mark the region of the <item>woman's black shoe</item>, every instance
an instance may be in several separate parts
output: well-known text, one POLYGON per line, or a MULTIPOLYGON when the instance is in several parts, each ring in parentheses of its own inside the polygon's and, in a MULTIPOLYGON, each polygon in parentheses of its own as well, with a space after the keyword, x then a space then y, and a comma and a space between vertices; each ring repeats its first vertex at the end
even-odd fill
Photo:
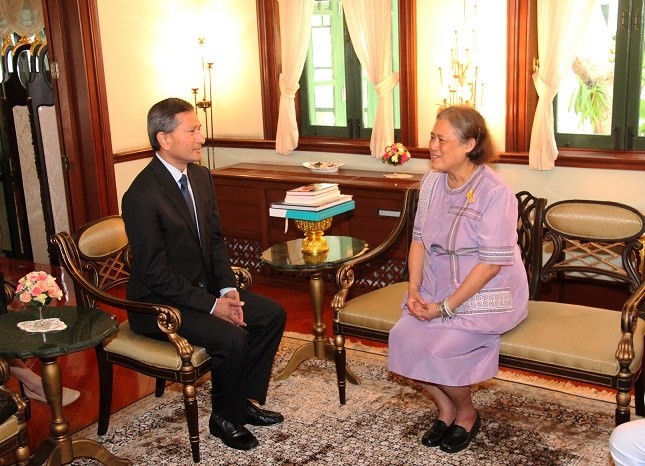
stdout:
POLYGON ((439 420, 435 420, 431 427, 423 436, 421 442, 424 445, 428 447, 435 447, 441 444, 445 434, 449 427, 443 421, 439 420))
POLYGON ((481 424, 481 420, 479 412, 477 412, 477 416, 474 424, 469 433, 463 427, 454 424, 448 428, 440 445, 440 449, 445 452, 454 453, 461 451, 467 448, 478 432, 481 424))

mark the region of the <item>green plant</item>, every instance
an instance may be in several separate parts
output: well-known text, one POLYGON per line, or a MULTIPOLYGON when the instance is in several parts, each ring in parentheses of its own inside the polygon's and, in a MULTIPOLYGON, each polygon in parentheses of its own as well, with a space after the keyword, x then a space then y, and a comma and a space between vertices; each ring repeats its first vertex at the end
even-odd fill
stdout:
POLYGON ((579 86, 577 90, 571 97, 569 104, 569 111, 573 110, 580 118, 580 125, 583 125, 587 120, 594 128, 604 120, 606 114, 609 110, 608 97, 603 85, 596 82, 586 82, 578 77, 579 86))

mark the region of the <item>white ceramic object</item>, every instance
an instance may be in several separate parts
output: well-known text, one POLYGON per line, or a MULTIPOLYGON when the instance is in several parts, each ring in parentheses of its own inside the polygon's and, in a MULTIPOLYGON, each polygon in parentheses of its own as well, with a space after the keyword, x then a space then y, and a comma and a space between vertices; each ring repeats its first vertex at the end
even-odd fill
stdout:
POLYGON ((314 162, 304 162, 303 166, 307 168, 314 173, 328 173, 337 172, 341 166, 345 165, 342 163, 326 162, 316 161, 314 162))

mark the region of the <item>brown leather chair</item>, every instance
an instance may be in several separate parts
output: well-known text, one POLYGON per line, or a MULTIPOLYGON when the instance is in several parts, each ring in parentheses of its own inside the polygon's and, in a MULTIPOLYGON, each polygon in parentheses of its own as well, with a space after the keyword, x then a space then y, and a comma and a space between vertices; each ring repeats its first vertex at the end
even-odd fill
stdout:
POLYGON ((0 358, 0 464, 4 464, 2 458, 10 459, 10 463, 6 464, 28 465, 29 461, 30 453, 28 445, 28 435, 25 414, 27 406, 25 400, 5 386, 10 377, 9 365, 6 360, 0 358))
MULTIPOLYGON (((183 396, 193 461, 200 462, 198 418, 195 384, 199 378, 211 371, 210 357, 203 348, 191 345, 177 333, 182 324, 180 311, 173 307, 131 301, 115 296, 115 291, 120 289, 123 294, 130 275, 130 249, 122 217, 114 215, 84 225, 72 238, 67 232, 58 233, 49 240, 56 245, 63 265, 73 280, 78 304, 88 306, 106 305, 126 311, 148 313, 156 316, 159 328, 169 337, 167 342, 155 340, 132 332, 127 320, 120 324, 118 333, 97 349, 100 385, 98 435, 107 433, 111 411, 113 376, 112 364, 118 364, 157 379, 155 394, 158 398, 163 395, 166 382, 175 382, 183 384, 183 396)), ((245 268, 233 267, 240 287, 248 289, 252 283, 251 275, 245 268)))

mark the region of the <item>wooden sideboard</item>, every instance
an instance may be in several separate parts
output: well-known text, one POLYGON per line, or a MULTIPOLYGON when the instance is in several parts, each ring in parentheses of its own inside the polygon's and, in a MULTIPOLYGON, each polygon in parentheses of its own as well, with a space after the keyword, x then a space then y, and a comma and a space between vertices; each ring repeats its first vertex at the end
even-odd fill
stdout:
MULTIPOLYGON (((271 277, 275 273, 262 265, 259 257, 263 251, 274 244, 303 236, 291 220, 285 233, 285 218, 269 217, 269 205, 274 202, 283 201, 287 190, 312 182, 331 182, 338 183, 341 193, 352 195, 356 205, 354 210, 334 217, 330 228, 326 233, 330 235, 350 236, 364 240, 373 248, 382 242, 394 226, 402 207, 404 191, 407 187, 418 186, 422 175, 415 173, 411 179, 395 179, 383 177, 384 173, 360 170, 342 170, 328 174, 314 174, 304 167, 281 165, 241 163, 212 171, 225 238, 228 244, 231 261, 237 265, 246 267, 255 274, 271 277)), ((395 274, 404 264, 409 245, 401 243, 392 257, 395 274)), ((374 280, 373 286, 378 286, 378 275, 374 280)))

